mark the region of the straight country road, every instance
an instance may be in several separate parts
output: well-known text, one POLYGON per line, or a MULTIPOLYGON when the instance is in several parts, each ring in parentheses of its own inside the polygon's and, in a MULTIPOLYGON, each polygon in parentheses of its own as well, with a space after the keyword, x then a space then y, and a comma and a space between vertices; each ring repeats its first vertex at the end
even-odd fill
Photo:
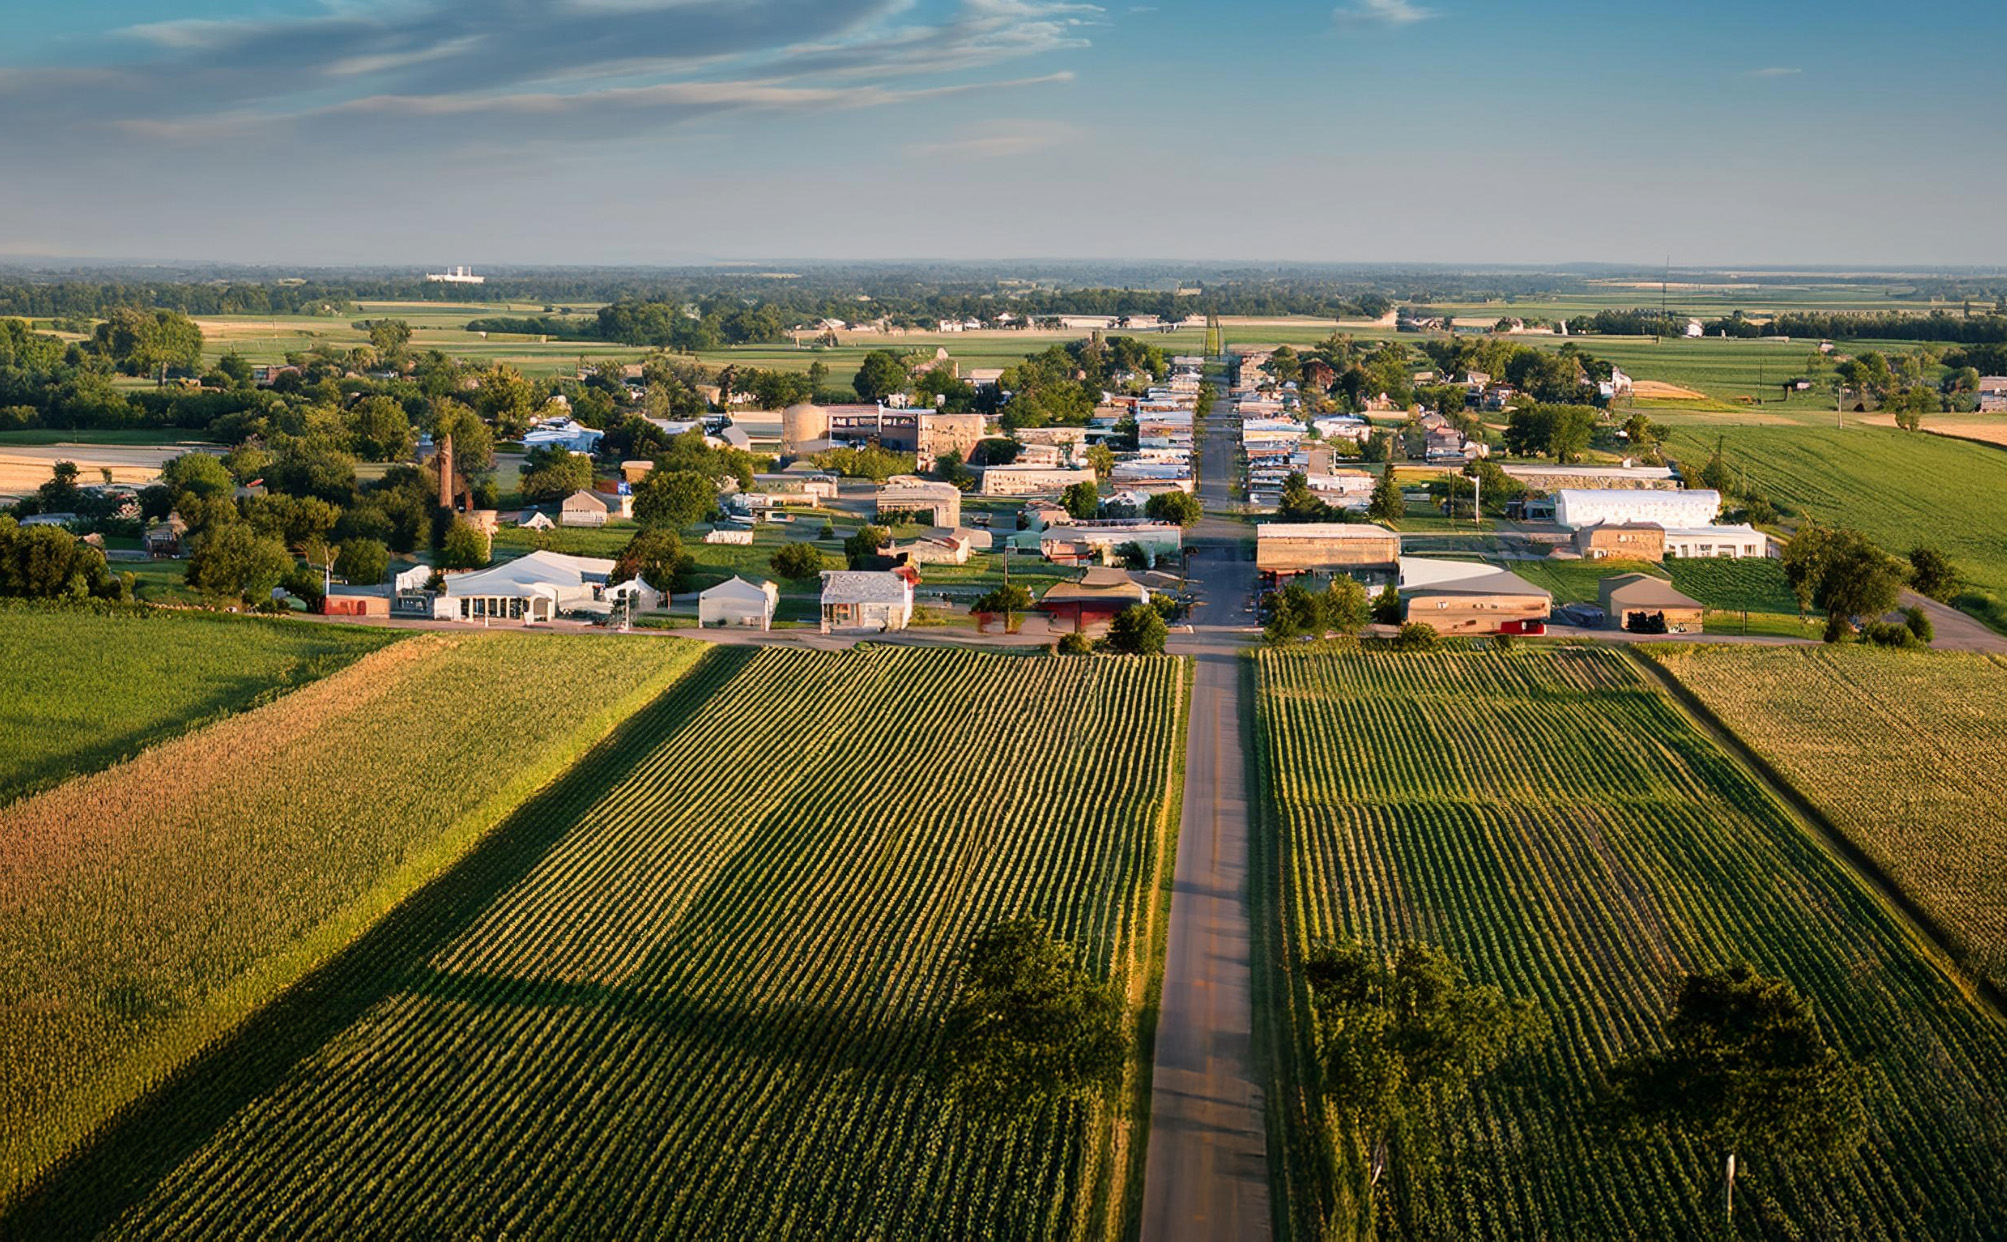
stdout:
MULTIPOLYGON (((1179 636, 1172 649, 1195 657, 1197 665, 1189 722, 1184 801, 1157 1034, 1142 1224, 1143 1242, 1190 1242, 1268 1238, 1271 1226, 1263 1101, 1252 1059, 1251 932, 1248 892, 1249 829, 1239 663, 1251 621, 1245 610, 1255 578, 1238 542, 1216 542, 1195 548, 1188 573, 1199 592, 1191 636, 1179 636)), ((1235 433, 1223 417, 1211 425, 1203 456, 1201 497, 1214 504, 1226 500, 1235 433)), ((1208 521, 1224 535, 1245 537, 1245 527, 1208 521)))

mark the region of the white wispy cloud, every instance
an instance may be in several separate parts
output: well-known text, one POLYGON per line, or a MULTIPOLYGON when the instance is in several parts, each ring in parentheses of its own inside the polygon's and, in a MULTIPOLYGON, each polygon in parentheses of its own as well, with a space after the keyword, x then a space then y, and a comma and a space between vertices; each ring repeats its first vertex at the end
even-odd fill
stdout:
POLYGON ((1439 16, 1434 10, 1416 5, 1410 0, 1354 0, 1335 9, 1332 14, 1333 22, 1342 27, 1373 26, 1399 28, 1439 16))
POLYGON ((1803 70, 1797 67, 1791 67, 1774 66, 1748 70, 1745 76, 1760 78, 1776 78, 1796 76, 1802 74, 1803 70))

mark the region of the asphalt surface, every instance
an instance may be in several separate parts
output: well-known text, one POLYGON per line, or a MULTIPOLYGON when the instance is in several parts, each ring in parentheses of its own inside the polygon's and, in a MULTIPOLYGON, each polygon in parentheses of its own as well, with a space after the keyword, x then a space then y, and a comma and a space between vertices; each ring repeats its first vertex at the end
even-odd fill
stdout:
MULTIPOLYGON (((1200 599, 1192 614, 1192 633, 1174 638, 1173 650, 1197 659, 1186 757, 1185 790, 1155 1052, 1142 1227, 1143 1242, 1268 1238, 1271 1227, 1263 1104, 1252 1061, 1251 932, 1247 876, 1250 834, 1242 730, 1239 652, 1253 637, 1251 615, 1243 611, 1254 586, 1254 567, 1236 542, 1198 547, 1188 567, 1200 599)), ((1202 455, 1201 496, 1210 503, 1225 500, 1232 450, 1231 429, 1215 424, 1202 455)))

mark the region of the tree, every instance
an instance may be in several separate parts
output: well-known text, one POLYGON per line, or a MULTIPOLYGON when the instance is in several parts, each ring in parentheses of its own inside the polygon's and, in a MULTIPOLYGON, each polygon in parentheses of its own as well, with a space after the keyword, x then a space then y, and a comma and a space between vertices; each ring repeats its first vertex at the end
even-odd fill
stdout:
POLYGON ((1363 585, 1347 575, 1340 575, 1333 578, 1327 589, 1323 602, 1323 620, 1326 628, 1350 635, 1361 632, 1371 618, 1372 608, 1363 585))
POLYGON ((1369 500, 1368 514, 1377 521, 1397 521, 1405 515, 1405 500, 1396 480, 1393 466, 1389 464, 1376 482, 1369 500))
POLYGON ((443 533, 436 562, 441 569, 474 569, 487 565, 489 558, 488 540, 481 531, 463 519, 456 516, 443 533))
POLYGON ((1439 646, 1439 633, 1433 626, 1423 622, 1407 621, 1400 625, 1395 641, 1396 649, 1408 651, 1433 651, 1439 646))
POLYGON ((984 1112, 1023 1116, 1055 1102, 1109 1093, 1120 1086, 1128 1048, 1121 998, 1112 987, 1099 983, 1076 962, 1074 948, 1054 938, 1041 919, 1019 918, 993 926, 976 938, 965 959, 957 995, 945 1022, 942 1065, 948 1089, 957 1100, 984 1112))
POLYGON ((951 451, 936 458, 936 475, 965 493, 971 491, 978 485, 979 478, 967 465, 961 452, 951 451))
POLYGON ((844 540, 843 548, 848 566, 855 570, 878 555, 880 550, 891 543, 890 532, 885 527, 865 525, 844 540))
POLYGON ((1114 451, 1104 444, 1095 444, 1086 449, 1086 460, 1100 478, 1106 478, 1111 474, 1116 463, 1114 451))
POLYGON ((368 329, 371 344, 379 356, 386 360, 393 360, 402 357, 412 337, 412 330, 408 322, 400 319, 380 319, 370 322, 368 329))
POLYGON ((578 491, 591 489, 594 479, 594 470, 591 458, 554 445, 534 447, 524 456, 519 485, 526 504, 542 504, 557 502, 578 491))
POLYGON ((1319 500, 1309 486, 1306 473, 1299 471, 1293 471, 1286 476, 1279 498, 1277 518, 1285 522, 1323 522, 1331 517, 1330 506, 1319 500))
POLYGON ((1070 484, 1061 494, 1060 503, 1074 519, 1083 521, 1092 519, 1099 513, 1099 494, 1097 485, 1091 481, 1070 484))
POLYGON ((1196 526, 1203 516, 1203 507, 1197 498, 1181 489, 1153 494, 1146 500, 1143 511, 1145 516, 1155 521, 1174 523, 1187 530, 1196 526))
POLYGON ((394 461, 403 459, 411 453, 415 440, 414 429, 402 405, 388 397, 374 396, 363 399, 350 410, 347 418, 349 446, 362 459, 370 461, 394 461))
POLYGON ((1015 613, 1028 610, 1032 602, 1030 592, 1022 586, 1015 584, 998 586, 974 600, 970 606, 973 613, 1004 614, 1007 632, 1013 629, 1015 613))
POLYGON ((389 550, 383 542, 372 538, 358 538, 343 542, 333 565, 333 572, 347 583, 358 585, 371 585, 383 582, 387 576, 390 558, 389 550))
POLYGON ((684 551, 680 536, 673 528, 658 526, 638 530, 616 556, 613 577, 617 583, 639 578, 652 588, 667 595, 690 591, 696 565, 694 557, 684 551))
POLYGON ((150 310, 120 306, 109 311, 105 321, 97 325, 91 345, 93 351, 110 360, 122 374, 135 375, 163 375, 169 372, 193 373, 199 368, 205 339, 199 326, 185 314, 167 309, 150 310))
POLYGON ((769 558, 770 568, 782 578, 799 581, 817 577, 825 567, 825 560, 821 551, 809 542, 790 542, 777 549, 769 558))
POLYGON ((709 477, 693 471, 658 468, 645 475, 633 489, 633 508, 635 519, 643 525, 659 525, 682 528, 702 520, 716 507, 717 488, 709 477))
POLYGON ((1055 654, 1066 656, 1091 655, 1094 650, 1093 642, 1084 634, 1073 632, 1061 636, 1054 648, 1055 654))
POLYGON ((1909 552, 1910 584, 1918 593, 1935 600, 1947 601, 1957 594, 1961 584, 1961 578, 1955 566, 1943 552, 1932 546, 1920 545, 1909 552))
POLYGON ((295 563, 278 537, 260 534, 246 522, 230 521, 214 525, 195 538, 184 576, 189 585, 214 594, 242 598, 265 597, 295 563))
POLYGON ((475 484, 493 471, 493 432, 471 408, 455 400, 443 399, 434 404, 432 433, 436 440, 453 439, 453 462, 456 473, 470 484, 475 484))
POLYGON ((35 598, 125 598, 121 579, 111 578, 103 553, 60 527, 44 525, 21 527, 11 515, 0 512, 0 595, 35 598))
POLYGON ((1372 615, 1374 622, 1382 624, 1398 624, 1401 619, 1403 607, 1397 586, 1390 583, 1374 597, 1372 605, 1372 615))
POLYGON ((1682 985, 1666 1028, 1666 1047, 1623 1060, 1612 1068, 1610 1101, 1616 1121, 1626 1129, 1671 1131, 1724 1158, 1725 1213, 1731 1224, 1738 1155, 1758 1149, 1783 1159, 1838 1160, 1855 1150, 1865 1138, 1864 1075, 1827 1044, 1808 1001, 1787 981, 1761 976, 1751 966, 1738 964, 1723 971, 1689 975, 1682 985))
POLYGON ((1314 946, 1305 957, 1304 976, 1310 990, 1325 1105, 1333 1119, 1338 1170, 1359 1234, 1372 1234, 1374 1192, 1394 1162, 1426 1167, 1434 1155, 1434 1135, 1446 1128, 1448 1111, 1467 1097, 1472 1087, 1511 1058, 1536 1048, 1547 1037, 1548 1021, 1529 1001, 1508 999, 1499 988, 1467 982, 1459 965, 1437 946, 1407 942, 1390 955, 1354 940, 1314 946))
POLYGON ((906 365, 896 354, 886 350, 874 350, 866 355, 853 379, 853 388, 860 399, 866 401, 881 401, 888 396, 905 391, 910 379, 910 373, 906 365))
POLYGON ((1565 464, 1579 462, 1582 454, 1589 446, 1597 415, 1592 408, 1574 405, 1556 407, 1549 434, 1549 450, 1557 462, 1565 464))
POLYGON ((1111 648, 1119 653, 1141 655, 1154 655, 1163 653, 1168 635, 1168 628, 1161 614, 1151 606, 1138 604, 1125 609, 1116 615, 1112 623, 1108 641, 1111 648))

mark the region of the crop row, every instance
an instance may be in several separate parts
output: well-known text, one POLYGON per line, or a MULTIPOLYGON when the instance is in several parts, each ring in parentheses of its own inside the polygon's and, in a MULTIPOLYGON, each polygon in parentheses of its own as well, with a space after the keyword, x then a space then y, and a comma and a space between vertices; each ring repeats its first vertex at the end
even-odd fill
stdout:
MULTIPOLYGON (((497 831, 493 883, 442 896, 353 965, 343 1020, 124 1204, 113 1232, 138 1236, 1090 1237, 1104 1229, 1124 1176, 1108 1140, 1118 1119, 1103 1105, 1056 1105, 1035 1116, 997 1121, 951 1103, 931 1072, 960 951, 991 922, 1028 912, 1044 918, 1135 999, 1148 969, 1180 737, 1179 665, 1172 660, 1063 660, 867 647, 850 653, 721 650, 550 795, 497 831)), ((217 1068, 226 1093, 233 1066, 250 1073, 257 1051, 217 1068)))
POLYGON ((284 698, 146 751, 134 760, 0 808, 0 1202, 80 1135, 144 1092, 431 876, 644 698, 675 679, 704 648, 679 642, 649 646, 645 659, 619 640, 495 634, 452 637, 428 634, 404 639, 284 698))
POLYGON ((1554 1038, 1540 1055, 1487 1083, 1456 1121, 1437 1174, 1395 1180, 1402 1221, 1415 1237, 1693 1237, 1709 1229, 1714 1159, 1664 1140, 1611 1144, 1594 1130, 1595 1093, 1611 1062, 1657 1040, 1670 995, 1685 972, 1747 961, 1811 994, 1834 1042, 1869 1068, 1872 1132, 1859 1157, 1825 1170, 1794 1170, 1747 1152, 1752 1201, 1742 1227, 1765 1236, 1981 1237, 2007 1226, 2007 1122, 1996 1087, 2007 1078, 2007 1039, 1908 940, 1894 920, 1622 655, 1604 649, 1442 654, 1263 652, 1258 658, 1258 751, 1265 831, 1257 902, 1278 1010, 1276 1079, 1271 1095, 1287 1202, 1301 1236, 1313 1236, 1327 1193, 1306 994, 1289 966, 1311 941, 1353 934, 1384 944, 1414 938, 1444 945, 1479 978, 1536 1001, 1553 1018, 1554 1038))
POLYGON ((1966 964, 2007 989, 2007 771, 1993 759, 2007 744, 2007 666, 1982 657, 1936 651, 1927 655, 1824 647, 1684 651, 1658 659, 1929 914, 1966 964))

